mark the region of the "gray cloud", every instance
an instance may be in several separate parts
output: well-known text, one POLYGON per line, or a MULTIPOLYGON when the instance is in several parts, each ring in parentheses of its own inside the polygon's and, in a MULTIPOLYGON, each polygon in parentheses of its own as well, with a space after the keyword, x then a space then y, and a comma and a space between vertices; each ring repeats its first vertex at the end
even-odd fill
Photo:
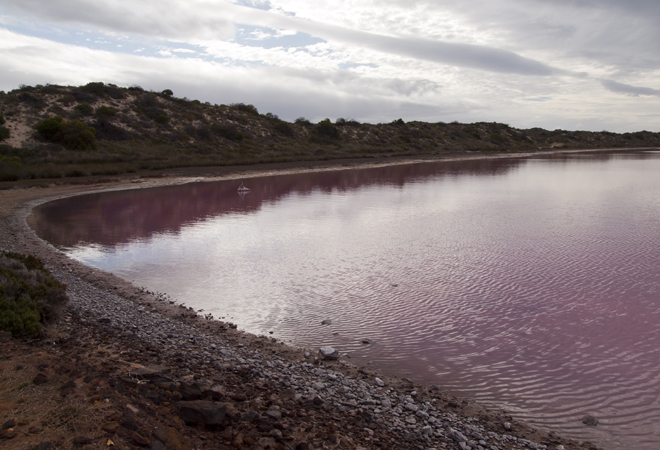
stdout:
POLYGON ((532 76, 546 76, 563 72, 536 60, 524 57, 510 51, 487 46, 448 42, 408 37, 394 37, 354 30, 324 23, 310 21, 259 9, 224 3, 214 5, 167 2, 148 2, 116 4, 86 0, 7 0, 13 7, 45 20, 73 24, 100 26, 111 31, 154 36, 177 40, 194 36, 201 39, 225 37, 232 29, 235 22, 296 30, 332 41, 337 41, 390 54, 448 65, 485 71, 532 76))
POLYGON ((14 9, 48 22, 70 25, 87 26, 93 25, 110 32, 135 34, 152 37, 172 39, 176 40, 194 36, 201 39, 231 38, 234 34, 234 25, 222 12, 222 8, 214 8, 202 14, 189 10, 188 5, 166 0, 160 2, 152 1, 128 2, 99 2, 88 0, 6 0, 5 5, 14 9))
POLYGON ((602 85, 608 90, 612 92, 618 93, 635 97, 642 95, 647 96, 660 96, 660 90, 644 87, 639 87, 631 85, 621 83, 611 80, 601 80, 602 85))

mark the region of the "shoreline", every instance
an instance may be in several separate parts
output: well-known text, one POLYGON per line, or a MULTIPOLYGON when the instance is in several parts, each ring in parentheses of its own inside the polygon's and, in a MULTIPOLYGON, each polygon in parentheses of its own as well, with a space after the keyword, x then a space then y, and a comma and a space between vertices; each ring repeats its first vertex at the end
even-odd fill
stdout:
MULTIPOLYGON (((100 367, 111 364, 113 379, 132 379, 131 373, 152 366, 167 366, 167 389, 160 387, 143 373, 141 381, 165 391, 160 402, 161 414, 172 422, 182 421, 175 400, 182 401, 192 385, 202 392, 201 399, 220 400, 236 414, 227 414, 222 424, 182 428, 183 436, 169 439, 152 431, 149 439, 157 440, 167 448, 222 448, 219 443, 236 448, 293 448, 306 443, 310 448, 463 448, 471 443, 502 449, 535 448, 596 449, 593 444, 576 442, 514 420, 506 411, 488 410, 469 399, 459 399, 437 387, 422 386, 405 379, 389 378, 344 362, 317 361, 315 353, 286 345, 274 339, 242 332, 223 322, 206 320, 190 308, 175 304, 162 294, 148 292, 111 274, 78 263, 36 236, 25 220, 34 206, 59 198, 99 192, 256 177, 269 175, 351 169, 403 164, 479 159, 514 158, 554 154, 649 150, 657 148, 561 150, 522 153, 450 155, 443 158, 420 158, 370 162, 289 163, 286 168, 196 168, 162 171, 169 175, 161 178, 126 177, 114 180, 97 179, 97 183, 54 185, 2 191, 0 202, 0 249, 32 254, 41 258, 54 276, 67 285, 70 299, 64 320, 47 331, 46 338, 34 344, 35 348, 47 347, 62 358, 93 361, 100 367), (277 417, 273 405, 286 412, 274 421, 286 428, 273 427, 265 434, 259 430, 260 419, 245 423, 240 418, 249 411, 260 413, 262 417, 277 417), (82 334, 91 347, 109 349, 101 355, 87 354, 82 359, 78 349, 66 347, 73 337, 82 334), (173 444, 176 440, 189 442, 181 447, 173 444), (234 384, 221 382, 225 379, 237 380, 234 384)), ((97 434, 130 443, 132 438, 103 429, 113 415, 107 414, 95 425, 101 430, 97 434)), ((148 410, 143 410, 133 414, 152 424, 148 410)), ((21 346, 16 340, 0 340, 1 345, 21 346)), ((129 384, 129 391, 135 386, 137 396, 143 383, 129 384)), ((0 405, 8 394, 0 392, 0 405)), ((114 404, 112 392, 105 399, 114 404)))

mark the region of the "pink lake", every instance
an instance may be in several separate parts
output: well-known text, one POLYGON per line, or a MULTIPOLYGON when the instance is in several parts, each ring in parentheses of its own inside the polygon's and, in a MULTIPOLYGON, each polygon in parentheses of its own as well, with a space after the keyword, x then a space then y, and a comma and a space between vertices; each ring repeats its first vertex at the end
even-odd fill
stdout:
POLYGON ((170 296, 187 305, 238 324, 239 328, 258 334, 269 334, 300 347, 335 346, 357 365, 368 365, 391 375, 405 376, 475 398, 486 405, 505 408, 517 417, 577 439, 588 440, 609 449, 660 449, 660 151, 632 151, 617 153, 577 154, 530 158, 408 164, 385 167, 242 179, 251 192, 238 195, 239 180, 87 195, 48 203, 36 209, 29 221, 38 235, 65 251, 71 257, 170 296), (579 419, 589 413, 601 420, 596 428, 587 428, 579 419))

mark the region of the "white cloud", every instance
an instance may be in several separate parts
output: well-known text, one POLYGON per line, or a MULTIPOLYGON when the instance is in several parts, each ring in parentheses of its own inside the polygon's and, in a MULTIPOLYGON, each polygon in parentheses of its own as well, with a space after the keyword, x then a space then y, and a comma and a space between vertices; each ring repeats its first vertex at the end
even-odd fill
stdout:
POLYGON ((311 119, 349 117, 364 121, 413 120, 504 121, 520 127, 530 126, 624 130, 657 128, 657 120, 651 116, 658 108, 660 66, 660 2, 545 0, 467 0, 463 1, 381 0, 335 0, 321 3, 298 0, 242 0, 240 6, 227 0, 205 1, 145 0, 137 3, 120 0, 99 3, 88 0, 6 0, 0 8, 0 19, 7 29, 0 28, 1 88, 10 89, 20 84, 55 82, 78 84, 98 79, 123 85, 137 84, 156 90, 172 87, 176 95, 218 103, 247 102, 290 119, 303 115, 311 119), (89 49, 95 40, 124 54, 89 49))

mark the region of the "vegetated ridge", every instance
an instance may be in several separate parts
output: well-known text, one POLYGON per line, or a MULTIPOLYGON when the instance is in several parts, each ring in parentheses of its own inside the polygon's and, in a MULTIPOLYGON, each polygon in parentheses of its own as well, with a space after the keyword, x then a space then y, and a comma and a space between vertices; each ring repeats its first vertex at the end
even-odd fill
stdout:
POLYGON ((99 81, 78 87, 51 85, 23 86, 9 92, 0 91, 0 182, 30 178, 52 178, 92 175, 114 175, 131 172, 179 167, 210 166, 377 157, 437 155, 472 151, 487 152, 515 152, 559 148, 589 149, 594 148, 660 147, 660 133, 644 131, 623 133, 528 129, 517 129, 501 123, 447 123, 405 122, 401 119, 385 124, 371 124, 340 118, 333 123, 328 118, 315 124, 301 117, 290 123, 271 113, 261 114, 255 106, 241 103, 218 105, 176 97, 170 89, 154 93, 137 86, 125 88, 99 81))

